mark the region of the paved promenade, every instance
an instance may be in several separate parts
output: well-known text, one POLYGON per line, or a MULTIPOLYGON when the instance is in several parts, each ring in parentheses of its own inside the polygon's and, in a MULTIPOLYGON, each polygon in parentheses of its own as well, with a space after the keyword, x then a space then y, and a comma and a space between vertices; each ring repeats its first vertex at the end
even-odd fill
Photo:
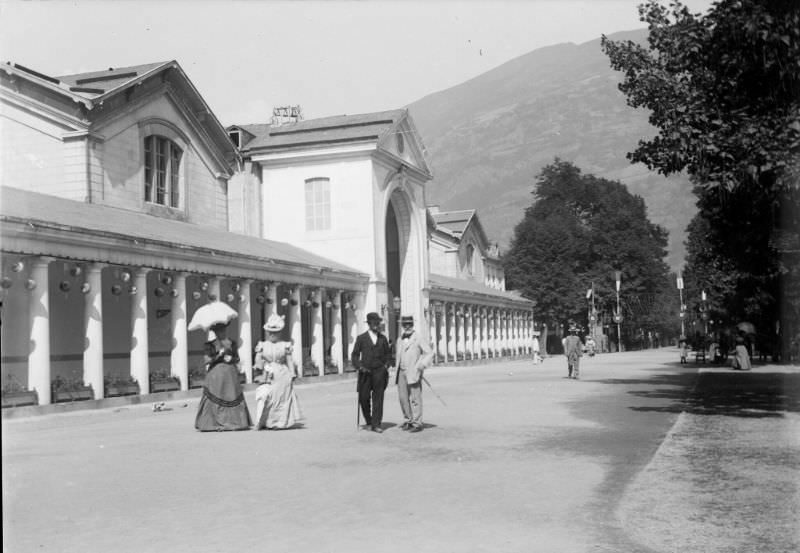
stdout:
MULTIPOLYGON (((356 429, 356 398, 352 379, 296 387, 307 418, 305 427, 292 430, 201 434, 192 429, 198 399, 169 401, 163 413, 138 405, 2 421, 4 552, 209 552, 262 551, 294 553, 408 552, 529 553, 797 551, 800 546, 800 402, 800 367, 761 366, 748 373, 676 364, 677 350, 663 349, 584 358, 581 381, 567 380, 564 357, 552 357, 536 367, 527 361, 432 369, 426 374, 447 406, 424 389, 426 430, 417 434, 403 433, 394 385, 388 388, 383 435, 356 429)), ((252 413, 255 405, 251 391, 246 397, 252 413)))

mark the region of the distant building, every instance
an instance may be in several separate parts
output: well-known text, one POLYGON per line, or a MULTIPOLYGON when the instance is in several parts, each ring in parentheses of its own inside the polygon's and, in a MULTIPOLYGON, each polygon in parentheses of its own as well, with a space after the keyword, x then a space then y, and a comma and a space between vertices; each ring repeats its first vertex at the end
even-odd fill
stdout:
POLYGON ((252 380, 251 354, 265 319, 274 311, 287 317, 286 336, 296 342, 295 355, 306 376, 346 370, 350 350, 369 310, 384 314, 391 337, 396 331, 395 306, 412 315, 437 346, 439 361, 528 353, 533 303, 505 290, 502 269, 473 212, 436 213, 425 208, 425 185, 431 178, 422 143, 407 110, 306 120, 292 107, 269 124, 222 126, 176 61, 53 78, 13 63, 0 66, 2 165, 0 173, 0 232, 2 239, 2 380, 38 390, 40 404, 51 403, 51 382, 72 379, 92 385, 95 398, 105 397, 107 384, 131 375, 145 394, 162 374, 176 376, 180 390, 192 385, 192 372, 201 366, 202 332, 187 332, 186 326, 197 307, 215 298, 228 303, 240 314, 231 327, 239 342, 245 378, 252 380))

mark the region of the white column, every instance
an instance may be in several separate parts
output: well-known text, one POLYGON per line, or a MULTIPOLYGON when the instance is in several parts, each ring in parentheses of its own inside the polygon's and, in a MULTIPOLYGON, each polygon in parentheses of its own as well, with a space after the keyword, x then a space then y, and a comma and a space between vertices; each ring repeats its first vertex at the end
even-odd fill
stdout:
POLYGON ((83 376, 85 383, 92 386, 94 393, 94 399, 102 399, 104 395, 104 360, 103 337, 102 286, 102 267, 96 264, 87 264, 85 282, 88 288, 84 296, 84 329, 86 340, 86 346, 83 353, 83 376))
POLYGON ((490 338, 491 346, 493 353, 493 357, 498 357, 498 311, 496 308, 492 308, 489 315, 490 319, 490 332, 491 336, 490 338))
POLYGON ((473 351, 474 353, 473 344, 473 330, 472 307, 465 304, 464 309, 465 348, 465 359, 469 358, 470 360, 474 358, 473 351))
MULTIPOLYGON (((186 273, 178 273, 173 276, 172 286, 174 291, 171 304, 171 323, 172 345, 170 356, 172 373, 179 378, 181 390, 188 390, 188 347, 187 324, 186 283, 186 273)), ((147 389, 141 388, 142 393, 147 393, 147 389)))
POLYGON ((339 374, 344 372, 343 326, 342 321, 343 305, 342 298, 343 290, 338 290, 335 296, 332 300, 331 315, 332 333, 331 356, 333 362, 336 366, 339 374))
POLYGON ((311 337, 310 352, 312 361, 319 369, 319 375, 323 375, 325 366, 324 351, 324 332, 323 315, 322 311, 323 307, 323 300, 324 294, 322 288, 311 291, 312 302, 311 315, 311 337))
POLYGON ((147 269, 140 268, 133 271, 132 285, 136 287, 136 293, 131 293, 130 297, 131 305, 131 342, 130 365, 131 376, 137 380, 143 393, 149 393, 149 355, 148 332, 147 299, 147 269))
POLYGON ((220 300, 220 279, 216 277, 209 277, 207 281, 208 283, 207 296, 207 301, 215 301, 220 300))
POLYGON ((236 295, 236 300, 238 309, 239 329, 239 348, 240 370, 244 372, 246 376, 246 382, 250 384, 253 380, 252 367, 253 352, 254 346, 252 342, 251 296, 250 292, 252 280, 245 279, 239 282, 239 289, 236 295))
POLYGON ((512 348, 514 355, 519 355, 519 330, 518 326, 519 322, 517 310, 512 310, 511 315, 511 336, 512 348))
POLYGON ((446 312, 448 319, 448 334, 447 338, 448 348, 448 356, 450 361, 454 361, 457 360, 456 349, 457 334, 456 323, 456 305, 451 303, 446 306, 446 312))
POLYGON ((442 309, 439 315, 439 320, 438 322, 440 331, 437 346, 439 353, 440 362, 446 362, 448 357, 447 355, 446 324, 446 320, 447 314, 444 303, 442 303, 442 309))
POLYGON ((291 338, 293 345, 293 358, 298 374, 302 375, 302 349, 303 345, 302 341, 301 310, 301 290, 299 285, 295 285, 291 290, 288 314, 286 324, 290 325, 291 338))
POLYGON ((358 336, 360 328, 360 323, 365 317, 363 306, 365 301, 363 294, 355 293, 350 295, 350 312, 348 313, 349 327, 349 338, 347 352, 347 361, 351 358, 357 335, 358 336))
POLYGON ((433 352, 435 352, 434 359, 435 361, 438 356, 438 345, 436 342, 436 317, 433 304, 429 299, 428 304, 428 310, 427 321, 429 330, 429 342, 431 346, 433 352))
POLYGON ((51 258, 35 258, 31 262, 30 284, 35 287, 30 290, 29 303, 30 325, 30 350, 28 356, 28 389, 37 390, 39 405, 51 404, 50 322, 49 305, 49 283, 48 266, 51 258))
POLYGON ((480 353, 481 349, 480 344, 480 324, 481 326, 480 309, 476 306, 471 307, 472 317, 471 321, 472 337, 472 343, 473 359, 480 359, 480 353))
POLYGON ((500 343, 501 355, 505 356, 507 354, 502 350, 506 350, 508 346, 507 341, 507 325, 508 323, 506 310, 502 309, 504 310, 500 310, 499 317, 500 329, 499 333, 500 343))
POLYGON ((484 357, 488 356, 488 341, 487 337, 488 331, 488 323, 487 310, 484 306, 480 309, 481 313, 481 350, 484 354, 484 357))

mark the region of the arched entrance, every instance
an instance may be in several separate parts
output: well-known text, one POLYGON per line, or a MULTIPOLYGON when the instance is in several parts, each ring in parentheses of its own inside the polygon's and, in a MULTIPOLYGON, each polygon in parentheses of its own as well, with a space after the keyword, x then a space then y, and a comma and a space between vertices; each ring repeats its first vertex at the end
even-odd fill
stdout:
POLYGON ((387 208, 385 220, 386 276, 387 314, 386 330, 389 337, 394 339, 398 331, 398 320, 393 308, 393 298, 400 298, 401 314, 414 316, 417 330, 425 333, 426 324, 422 317, 421 306, 421 293, 424 265, 420 252, 420 238, 413 220, 412 204, 410 198, 398 187, 393 190, 387 208))
POLYGON ((390 201, 387 210, 385 221, 386 253, 387 267, 386 272, 388 301, 390 306, 388 310, 386 325, 386 330, 390 340, 395 341, 398 333, 398 324, 397 315, 392 307, 394 298, 398 298, 402 303, 401 286, 401 270, 400 233, 398 226, 396 213, 392 202, 390 201))

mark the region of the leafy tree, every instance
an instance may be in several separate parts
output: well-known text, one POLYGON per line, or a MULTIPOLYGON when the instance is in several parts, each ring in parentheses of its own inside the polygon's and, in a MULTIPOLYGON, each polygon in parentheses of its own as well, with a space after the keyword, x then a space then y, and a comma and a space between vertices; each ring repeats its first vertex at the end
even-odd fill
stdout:
POLYGON ((692 13, 677 0, 667 8, 652 0, 639 7, 640 18, 649 26, 648 46, 602 39, 602 46, 614 68, 625 73, 619 88, 627 97, 629 105, 650 110, 650 121, 658 131, 655 137, 642 141, 627 157, 665 174, 686 170, 694 182, 700 212, 688 229, 687 286, 709 290, 715 309, 729 321, 757 319, 762 329, 775 328, 775 321, 781 319, 786 341, 797 326, 800 302, 796 291, 800 286, 800 94, 800 4, 795 0, 720 0, 705 15, 692 13))
POLYGON ((588 320, 586 291, 594 282, 595 306, 609 314, 616 305, 615 270, 621 270, 623 274, 622 294, 628 297, 649 297, 648 308, 626 323, 631 326, 642 326, 667 332, 662 326, 677 321, 677 300, 673 298, 672 319, 654 315, 654 303, 661 303, 664 291, 670 286, 669 272, 664 260, 666 254, 667 232, 647 219, 646 207, 642 198, 630 194, 622 183, 582 174, 576 165, 557 159, 543 169, 537 178, 534 203, 526 209, 524 219, 516 226, 510 249, 503 258, 507 282, 511 287, 536 300, 538 314, 549 324, 588 320))

